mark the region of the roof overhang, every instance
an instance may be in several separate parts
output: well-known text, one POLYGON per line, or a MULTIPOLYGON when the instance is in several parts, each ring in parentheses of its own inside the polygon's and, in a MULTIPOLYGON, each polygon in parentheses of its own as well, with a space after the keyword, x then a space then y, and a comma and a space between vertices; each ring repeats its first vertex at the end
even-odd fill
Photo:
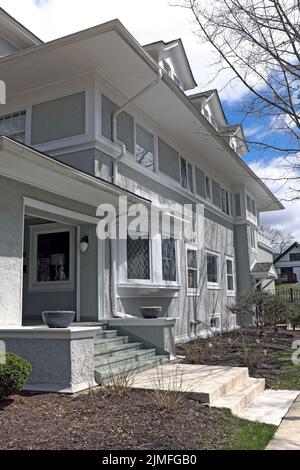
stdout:
POLYGON ((259 280, 274 280, 278 279, 278 277, 276 269, 273 263, 256 263, 253 267, 251 271, 251 276, 259 280))
MULTIPOLYGON (((11 55, 0 60, 0 77, 7 83, 8 103, 11 95, 58 80, 93 71, 97 72, 124 96, 124 102, 153 81, 161 69, 158 65, 117 19, 107 23, 11 55)), ((204 161, 214 168, 215 177, 224 177, 233 186, 245 184, 257 197, 257 206, 260 211, 269 211, 283 209, 282 205, 275 196, 225 141, 223 137, 217 134, 213 127, 172 79, 164 74, 160 83, 136 100, 136 104, 155 122, 171 135, 176 136, 179 145, 184 146, 199 162, 199 168, 204 161)))
POLYGON ((128 196, 128 203, 146 204, 150 204, 150 201, 136 195, 105 181, 89 175, 60 162, 33 149, 6 137, 0 136, 0 175, 40 189, 79 202, 84 203, 96 208, 101 204, 109 203, 114 205, 118 208, 119 196, 128 196))
POLYGON ((0 27, 1 35, 18 49, 22 49, 42 44, 43 42, 29 30, 20 23, 14 18, 1 8, 0 9, 0 27))

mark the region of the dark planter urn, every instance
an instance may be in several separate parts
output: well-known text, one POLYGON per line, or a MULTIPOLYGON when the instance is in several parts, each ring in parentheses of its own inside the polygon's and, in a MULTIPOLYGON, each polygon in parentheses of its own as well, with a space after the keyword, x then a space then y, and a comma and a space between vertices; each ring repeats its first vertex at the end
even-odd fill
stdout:
POLYGON ((42 317, 45 324, 50 328, 68 328, 75 318, 75 312, 73 311, 45 311, 43 312, 42 313, 42 317))
POLYGON ((160 317, 162 313, 162 308, 161 306, 157 307, 157 306, 154 307, 152 306, 148 307, 141 307, 140 309, 141 315, 142 313, 143 318, 150 319, 152 319, 160 317))

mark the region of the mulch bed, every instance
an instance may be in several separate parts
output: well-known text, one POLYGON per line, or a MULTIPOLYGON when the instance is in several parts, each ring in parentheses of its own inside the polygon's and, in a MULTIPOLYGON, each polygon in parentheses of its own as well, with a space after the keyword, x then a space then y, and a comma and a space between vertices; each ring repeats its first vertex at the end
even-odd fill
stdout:
POLYGON ((178 345, 177 350, 177 354, 186 356, 185 363, 191 363, 243 367, 248 367, 252 377, 261 378, 266 378, 266 387, 272 387, 272 384, 285 369, 276 359, 272 353, 286 352, 293 353, 292 346, 293 341, 300 339, 300 331, 279 330, 278 332, 270 331, 266 331, 260 336, 255 329, 243 329, 231 332, 226 332, 220 335, 209 338, 200 338, 187 344, 178 345))
POLYGON ((198 449, 205 442, 205 448, 214 449, 217 442, 221 442, 228 438, 234 430, 232 424, 227 423, 221 410, 212 410, 196 402, 187 400, 181 402, 178 409, 172 412, 158 409, 153 400, 147 393, 133 390, 125 396, 110 395, 103 392, 99 392, 69 396, 53 394, 34 395, 24 394, 0 403, 0 449, 18 449, 27 450, 38 449, 63 450, 67 449, 100 450, 104 449, 123 450, 129 449, 174 450, 198 449))

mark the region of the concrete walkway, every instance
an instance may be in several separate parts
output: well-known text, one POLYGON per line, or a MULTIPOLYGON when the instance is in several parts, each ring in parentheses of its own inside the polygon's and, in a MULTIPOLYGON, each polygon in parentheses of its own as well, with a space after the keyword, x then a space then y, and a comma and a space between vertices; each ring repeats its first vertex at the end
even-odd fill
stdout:
POLYGON ((300 397, 298 396, 297 400, 296 400, 287 414, 283 420, 277 431, 267 447, 266 450, 300 450, 300 397))
POLYGON ((255 398, 249 406, 243 411, 238 416, 245 419, 279 426, 282 420, 289 410, 300 393, 299 391, 283 390, 274 390, 268 389, 255 398))

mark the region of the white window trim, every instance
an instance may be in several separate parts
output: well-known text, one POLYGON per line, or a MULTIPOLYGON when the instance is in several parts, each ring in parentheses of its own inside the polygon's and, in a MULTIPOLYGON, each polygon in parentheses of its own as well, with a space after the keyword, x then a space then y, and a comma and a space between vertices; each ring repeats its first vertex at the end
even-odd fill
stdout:
POLYGON ((199 262, 199 251, 195 245, 187 244, 185 246, 186 270, 186 286, 187 296, 198 296, 200 295, 199 288, 200 277, 199 262), (188 250, 192 250, 196 252, 197 262, 197 269, 196 267, 197 275, 197 287, 195 288, 190 288, 188 284, 188 272, 190 268, 188 266, 188 258, 187 254, 188 250))
POLYGON ((229 256, 225 256, 225 263, 226 289, 227 296, 236 296, 236 273, 234 257, 229 256), (232 275, 231 275, 233 278, 233 290, 229 290, 228 287, 228 275, 230 275, 227 271, 227 261, 231 261, 232 263, 232 275))
POLYGON ((258 240, 257 237, 257 232, 254 228, 250 226, 249 230, 250 244, 250 248, 253 253, 257 253, 258 240), (251 236, 252 230, 254 234, 254 238, 255 246, 252 246, 251 236))
POLYGON ((220 285, 221 276, 220 257, 220 253, 210 250, 206 250, 206 277, 207 275, 207 259, 208 255, 212 255, 217 257, 217 273, 218 281, 216 282, 209 282, 207 278, 207 289, 212 290, 220 290, 221 286, 220 285))
POLYGON ((29 292, 40 292, 75 291, 75 227, 68 226, 56 223, 54 224, 32 225, 29 227, 30 231, 30 247, 29 278, 29 292), (69 258, 70 262, 69 271, 69 281, 36 282, 37 254, 37 239, 39 234, 59 233, 62 232, 70 232, 69 258))

